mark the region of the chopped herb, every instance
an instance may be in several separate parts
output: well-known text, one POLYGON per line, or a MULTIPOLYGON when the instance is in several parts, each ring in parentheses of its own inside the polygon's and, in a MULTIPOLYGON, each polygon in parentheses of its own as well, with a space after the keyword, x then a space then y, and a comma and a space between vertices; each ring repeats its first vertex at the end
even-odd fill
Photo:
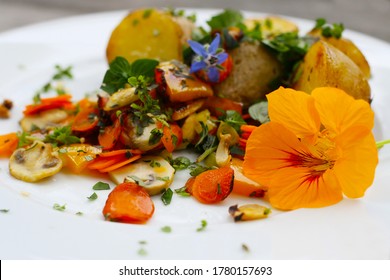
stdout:
POLYGON ((72 136, 72 131, 70 126, 61 126, 63 127, 58 127, 56 128, 50 133, 46 135, 45 142, 51 143, 55 145, 56 146, 73 144, 78 143, 80 143, 80 138, 73 135, 72 136))
POLYGON ((153 145, 158 143, 163 135, 162 129, 159 129, 155 128, 153 129, 152 130, 150 134, 149 140, 149 144, 152 145, 153 145))
POLYGON ((169 205, 171 202, 173 194, 173 191, 169 188, 165 190, 161 197, 161 199, 164 204, 165 205, 169 205))
POLYGON ((84 156, 84 159, 87 161, 91 161, 95 158, 89 155, 86 156, 84 156))
POLYGON ((165 226, 161 228, 161 231, 165 233, 171 233, 172 231, 171 227, 169 226, 165 226))
POLYGON ((135 183, 142 187, 146 187, 146 184, 144 180, 134 175, 129 176, 126 178, 129 178, 135 181, 135 183))
POLYGON ((243 157, 245 154, 245 150, 240 147, 236 145, 233 146, 229 148, 231 149, 229 149, 231 154, 234 155, 241 157, 243 157))
POLYGON ((58 211, 65 211, 66 209, 66 204, 62 205, 62 206, 57 203, 56 202, 53 206, 53 210, 54 209, 58 211))
POLYGON ((147 252, 145 248, 140 248, 138 251, 138 255, 142 256, 146 256, 147 254, 147 252))
POLYGON ((197 232, 205 231, 206 228, 208 224, 206 220, 201 220, 201 225, 198 229, 197 227, 197 232))
POLYGON ((134 25, 132 26, 137 26, 139 24, 139 20, 138 19, 134 19, 132 23, 134 25))
POLYGON ((197 164, 193 164, 189 167, 191 171, 190 173, 191 177, 192 175, 193 177, 198 175, 201 174, 201 173, 211 169, 211 168, 197 164))
POLYGON ((139 244, 144 245, 148 244, 146 243, 148 242, 144 240, 140 240, 139 243, 139 244))
POLYGON ((92 188, 94 190, 108 190, 110 189, 110 185, 107 183, 105 183, 100 181, 96 183, 92 188))
POLYGON ((145 9, 145 10, 142 17, 145 19, 147 19, 149 16, 150 18, 150 16, 153 11, 153 9, 145 9))
POLYGON ((0 212, 3 213, 7 213, 11 210, 7 209, 0 209, 0 212))
POLYGON ((97 199, 98 197, 98 196, 95 191, 91 196, 87 197, 89 199, 87 200, 93 201, 97 199))
POLYGON ((170 163, 175 170, 182 170, 186 169, 191 165, 191 161, 188 158, 184 157, 178 157, 174 159, 172 159, 171 158, 170 163))
POLYGON ((268 113, 268 101, 261 101, 261 102, 253 104, 248 108, 248 112, 252 119, 259 121, 262 124, 269 122, 270 120, 268 113))
POLYGON ((156 180, 165 181, 166 182, 170 180, 170 177, 169 176, 166 176, 162 177, 156 177, 156 180))
POLYGON ((187 187, 185 185, 184 187, 177 189, 174 190, 176 194, 180 196, 184 196, 187 197, 192 195, 186 191, 187 187))
POLYGON ((319 29, 321 30, 321 34, 325 37, 333 37, 338 39, 342 37, 342 34, 344 30, 344 25, 341 23, 336 23, 330 24, 323 18, 319 18, 316 20, 316 24, 314 28, 315 29, 319 29))
POLYGON ((155 167, 161 167, 161 163, 157 161, 153 160, 151 160, 149 165, 154 168, 155 167))
POLYGON ((77 212, 76 211, 75 215, 82 216, 83 214, 83 212, 79 212, 81 211, 77 212))
POLYGON ((218 183, 217 186, 217 194, 221 194, 222 192, 220 183, 218 183))

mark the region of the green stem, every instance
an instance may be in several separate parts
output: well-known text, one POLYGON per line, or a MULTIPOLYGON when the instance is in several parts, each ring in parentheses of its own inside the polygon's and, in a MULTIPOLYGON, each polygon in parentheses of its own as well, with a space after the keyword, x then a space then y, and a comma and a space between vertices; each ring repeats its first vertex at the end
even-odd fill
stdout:
POLYGON ((384 145, 389 144, 390 144, 390 139, 385 140, 376 142, 377 148, 379 149, 383 147, 384 145))

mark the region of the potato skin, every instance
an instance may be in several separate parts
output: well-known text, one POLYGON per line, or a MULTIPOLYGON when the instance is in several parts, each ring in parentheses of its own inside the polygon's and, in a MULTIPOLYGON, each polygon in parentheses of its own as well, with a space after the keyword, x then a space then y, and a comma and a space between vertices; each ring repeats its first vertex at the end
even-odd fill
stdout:
POLYGON ((325 37, 321 35, 319 30, 315 29, 308 33, 310 35, 318 38, 332 45, 338 49, 350 58, 361 70, 368 80, 371 76, 371 72, 369 64, 364 55, 361 51, 352 41, 348 39, 343 37, 339 38, 329 37, 325 37))
POLYGON ((125 57, 130 63, 136 59, 147 58, 156 59, 161 61, 165 61, 174 59, 182 61, 182 45, 181 41, 183 32, 179 24, 173 19, 171 15, 155 9, 140 9, 129 13, 116 27, 112 33, 107 46, 106 53, 108 62, 111 62, 115 57, 120 56, 125 57))
POLYGON ((362 99, 370 103, 371 96, 371 92, 369 84, 365 76, 359 67, 345 54, 335 47, 322 40, 320 40, 312 45, 301 64, 295 73, 294 82, 292 87, 295 89, 310 93, 317 87, 329 86, 342 89, 347 93, 357 99, 362 99))
POLYGON ((214 86, 214 93, 219 96, 231 99, 238 102, 243 103, 244 107, 247 107, 253 103, 262 99, 271 91, 270 83, 280 76, 282 72, 282 66, 275 56, 270 53, 265 47, 255 42, 242 42, 239 47, 229 52, 233 61, 232 71, 226 80, 221 83, 214 86))

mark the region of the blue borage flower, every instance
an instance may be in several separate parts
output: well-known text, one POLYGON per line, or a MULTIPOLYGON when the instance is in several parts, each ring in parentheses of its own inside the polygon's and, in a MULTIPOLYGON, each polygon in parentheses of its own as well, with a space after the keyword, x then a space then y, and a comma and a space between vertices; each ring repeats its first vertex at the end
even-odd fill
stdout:
POLYGON ((189 45, 196 55, 191 64, 190 73, 194 73, 203 70, 207 73, 209 80, 214 83, 218 82, 220 74, 219 75, 219 70, 224 68, 220 65, 228 58, 228 54, 221 48, 219 48, 220 40, 220 35, 218 32, 211 44, 207 44, 203 45, 195 41, 188 40, 189 45))

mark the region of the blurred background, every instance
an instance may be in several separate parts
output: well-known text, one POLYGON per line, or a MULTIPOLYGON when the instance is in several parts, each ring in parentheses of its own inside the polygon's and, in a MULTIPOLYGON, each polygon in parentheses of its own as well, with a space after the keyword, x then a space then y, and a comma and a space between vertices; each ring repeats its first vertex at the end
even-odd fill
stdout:
POLYGON ((319 17, 325 17, 330 22, 342 22, 349 29, 365 33, 370 35, 390 42, 390 0, 205 0, 93 0, 0 0, 0 32, 30 24, 58 18, 96 12, 119 10, 128 10, 138 7, 187 7, 210 8, 230 8, 276 14, 281 14, 308 19, 315 19, 319 17))

